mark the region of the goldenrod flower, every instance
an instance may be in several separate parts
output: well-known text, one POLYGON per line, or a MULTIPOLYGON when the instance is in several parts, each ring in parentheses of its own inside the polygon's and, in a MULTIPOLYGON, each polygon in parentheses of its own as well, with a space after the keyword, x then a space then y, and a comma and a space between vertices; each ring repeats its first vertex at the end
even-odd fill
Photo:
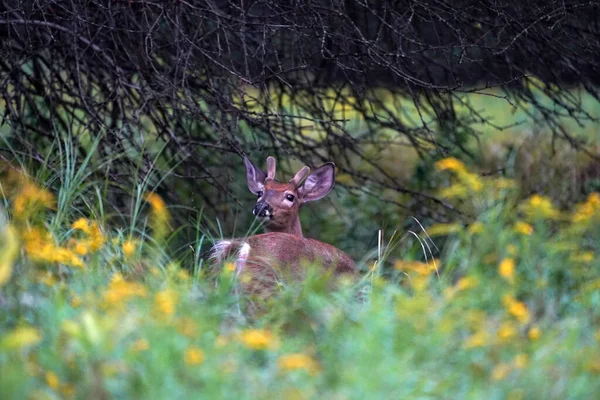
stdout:
POLYGON ((295 353, 281 356, 277 361, 279 368, 285 371, 290 371, 302 369, 309 373, 309 374, 314 375, 318 373, 320 369, 318 363, 311 357, 305 354, 301 353, 295 353))
POLYGON ((525 202, 521 206, 521 208, 529 218, 536 218, 540 217, 552 219, 558 218, 560 215, 559 211, 555 208, 550 199, 536 194, 532 196, 525 202))
POLYGON ((112 278, 108 287, 104 294, 105 305, 121 307, 128 299, 135 297, 145 297, 147 294, 147 289, 142 284, 135 282, 127 282, 120 273, 116 273, 112 278))
POLYGON ((513 360, 513 365, 517 368, 521 369, 527 366, 529 359, 528 355, 524 353, 518 353, 513 360))
POLYGON ((532 226, 529 224, 521 221, 517 221, 514 226, 514 230, 519 233, 524 235, 528 235, 528 236, 532 234, 534 230, 532 226))
POLYGON ((60 385, 60 381, 58 377, 55 373, 51 371, 47 371, 45 377, 47 385, 54 390, 58 389, 60 385))
POLYGON ((19 193, 14 200, 13 207, 13 214, 16 219, 25 220, 43 208, 51 209, 55 208, 55 200, 53 194, 48 191, 37 186, 31 183, 26 183, 21 189, 19 193))
POLYGON ((534 326, 529 329, 528 334, 529 339, 534 341, 538 339, 541 335, 541 331, 538 326, 534 326))
POLYGON ((278 346, 278 340, 276 336, 268 330, 260 329, 248 329, 243 331, 240 335, 240 340, 244 346, 250 349, 257 350, 264 350, 276 347, 278 346))
POLYGON ((88 244, 86 242, 82 241, 76 241, 74 247, 74 251, 79 255, 84 256, 88 254, 89 250, 88 244))
POLYGON ((439 171, 448 170, 458 172, 466 172, 467 170, 464 164, 460 161, 454 157, 449 157, 436 162, 434 167, 439 171))
POLYGON ((102 248, 106 240, 98 222, 94 221, 90 223, 90 229, 88 234, 90 239, 90 244, 89 244, 91 251, 95 252, 102 248))
POLYGON ((145 201, 150 204, 150 217, 149 224, 153 231, 153 236, 156 241, 159 241, 165 237, 169 229, 170 214, 162 198, 155 193, 147 193, 144 197, 145 201))
POLYGON ((483 331, 480 331, 476 333, 467 338, 464 345, 465 348, 474 348, 486 346, 489 342, 489 338, 487 333, 483 331))
POLYGON ((419 261, 407 260, 396 260, 394 264, 394 268, 400 271, 405 272, 414 272, 419 275, 425 277, 430 275, 434 271, 439 270, 439 262, 436 260, 430 260, 427 264, 419 261))
POLYGON ((501 363, 494 367, 492 371, 491 376, 492 380, 497 381, 499 381, 505 379, 511 371, 511 367, 505 363, 501 363))
POLYGON ((176 292, 172 290, 167 289, 156 293, 154 303, 154 311, 165 316, 172 316, 175 312, 176 306, 178 302, 178 297, 176 292))
POLYGON ((144 197, 145 201, 149 203, 152 209, 155 213, 160 214, 167 212, 166 204, 165 203, 161 197, 157 194, 153 192, 149 193, 147 193, 144 197))
POLYGON ((471 276, 467 276, 459 279, 456 284, 456 287, 457 291, 461 291, 469 289, 477 286, 479 282, 476 278, 471 276))
POLYGON ((185 352, 184 357, 184 361, 186 365, 199 365, 203 363, 205 359, 205 355, 202 349, 195 347, 189 347, 185 352))
POLYGON ((571 218, 572 222, 577 223, 583 223, 591 221, 595 217, 600 216, 600 194, 596 193, 592 193, 584 203, 577 205, 573 214, 571 218))
POLYGON ((123 243, 122 248, 123 254, 126 259, 130 258, 134 253, 136 249, 136 243, 132 239, 128 239, 123 243))
POLYGON ((448 187, 440 189, 438 193, 439 197, 444 198, 450 199, 455 198, 462 199, 460 198, 465 198, 468 196, 469 192, 468 188, 462 184, 453 184, 448 187))
POLYGON ((91 233, 90 232, 90 227, 88 219, 82 217, 75 221, 71 226, 74 230, 79 230, 87 234, 91 233))
POLYGON ((511 258, 504 258, 500 263, 498 269, 498 273, 506 280, 511 283, 514 283, 515 271, 515 263, 513 259, 511 258))
POLYGON ((513 338, 516 334, 517 333, 515 328, 512 323, 505 323, 500 326, 500 327, 497 333, 497 335, 501 342, 506 342, 513 338))
POLYGON ((505 295, 503 299, 503 303, 505 308, 509 314, 516 318, 519 322, 524 323, 528 321, 530 316, 527 307, 524 303, 520 302, 510 295, 505 295))

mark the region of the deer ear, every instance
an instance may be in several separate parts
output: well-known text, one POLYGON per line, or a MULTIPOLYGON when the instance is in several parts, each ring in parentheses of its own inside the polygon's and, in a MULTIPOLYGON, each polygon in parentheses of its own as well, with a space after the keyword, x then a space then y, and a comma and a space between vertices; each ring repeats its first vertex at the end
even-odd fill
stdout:
POLYGON ((249 189, 252 193, 256 195, 260 191, 264 189, 264 182, 266 178, 266 174, 262 170, 258 168, 244 155, 244 162, 246 171, 246 175, 247 183, 249 189))
POLYGON ((329 162, 318 168, 307 177, 299 191, 302 195, 305 202, 319 200, 328 194, 334 186, 335 180, 335 166, 333 163, 329 162))

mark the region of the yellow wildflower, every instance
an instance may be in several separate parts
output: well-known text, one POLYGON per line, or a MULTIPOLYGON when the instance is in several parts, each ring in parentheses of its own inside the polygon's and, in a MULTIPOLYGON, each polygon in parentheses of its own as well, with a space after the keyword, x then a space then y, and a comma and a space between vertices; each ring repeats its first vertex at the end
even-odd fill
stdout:
POLYGON ((153 236, 155 241, 159 241, 165 237, 169 229, 170 214, 162 198, 155 193, 147 193, 144 197, 145 201, 150 204, 150 215, 149 224, 153 231, 153 236))
POLYGON ((506 280, 511 283, 514 283, 515 271, 515 263, 513 259, 511 258, 504 258, 500 263, 498 269, 498 273, 506 280))
POLYGON ((594 217, 600 215, 600 194, 596 193, 591 193, 588 197, 587 201, 581 204, 577 205, 573 214, 571 218, 572 222, 577 223, 588 222, 594 217))
POLYGON ((314 375, 318 373, 320 368, 317 362, 311 357, 305 354, 301 353, 295 353, 281 356, 277 361, 279 368, 285 371, 290 371, 302 369, 309 373, 309 374, 314 375))
POLYGON ((195 347, 189 347, 185 352, 184 357, 184 361, 186 365, 199 365, 203 363, 205 359, 205 355, 202 349, 195 347))
POLYGON ((149 203, 153 211, 157 213, 158 214, 162 214, 166 212, 167 212, 166 204, 165 203, 161 197, 157 194, 153 192, 149 193, 147 193, 144 197, 145 201, 149 203))
POLYGON ((559 217, 559 211, 555 209, 550 199, 536 194, 532 196, 525 202, 521 206, 521 208, 529 218, 536 218, 540 217, 553 219, 559 217))
POLYGON ((500 327, 497 333, 497 335, 501 342, 506 342, 513 338, 516 334, 517 333, 515 328, 512 323, 503 323, 500 327))
POLYGON ((136 244, 134 240, 128 239, 123 243, 122 248, 123 254, 126 259, 130 258, 132 256, 136 249, 136 244))
POLYGON ((539 327, 535 326, 534 326, 529 329, 528 334, 529 339, 534 341, 538 339, 541 335, 541 331, 539 327))
POLYGON ((526 222, 518 221, 514 224, 514 231, 521 234, 525 235, 529 235, 528 236, 532 234, 534 230, 532 226, 526 222))
POLYGON ((504 363, 501 363, 496 366, 493 368, 491 376, 492 380, 497 381, 503 380, 507 377, 511 370, 510 366, 504 363))
POLYGON ((104 300, 107 305, 116 306, 120 306, 132 297, 145 297, 147 294, 147 290, 142 284, 135 282, 127 282, 120 273, 116 273, 112 278, 108 287, 108 288, 104 294, 104 300))
POLYGON ((439 197, 444 198, 450 199, 454 198, 458 198, 458 199, 467 197, 469 193, 468 189, 465 185, 461 184, 453 184, 445 188, 440 189, 438 193, 439 197))
POLYGON ((95 252, 99 250, 105 244, 106 240, 98 222, 94 221, 90 223, 89 234, 90 242, 89 246, 91 251, 95 252))
POLYGON ((448 170, 458 172, 466 172, 467 170, 464 164, 460 161, 454 157, 450 157, 437 161, 435 164, 435 168, 439 171, 448 170))
POLYGON ((88 219, 82 217, 77 220, 71 225, 72 229, 77 230, 79 230, 87 234, 91 233, 90 232, 90 225, 88 219))
POLYGON ((248 329, 243 331, 240 335, 240 340, 244 346, 250 349, 257 350, 264 350, 277 347, 278 345, 278 340, 276 336, 271 332, 267 330, 261 329, 248 329))
POLYGON ((466 172, 459 174, 459 178, 471 191, 476 192, 480 192, 483 188, 483 184, 480 179, 478 175, 477 175, 473 173, 466 172))
POLYGON ((150 345, 148 340, 143 338, 141 338, 132 344, 131 349, 136 352, 141 352, 149 349, 150 345))
POLYGON ((0 341, 0 348, 7 349, 13 349, 22 348, 38 344, 41 340, 41 336, 39 330, 31 327, 24 326, 16 328, 12 331, 4 335, 0 341))
POLYGON ((224 265, 224 270, 230 273, 235 272, 236 268, 235 264, 232 262, 226 262, 224 265))
POLYGON ((47 385, 54 390, 58 389, 60 385, 60 381, 58 377, 55 373, 51 371, 47 371, 45 377, 47 385))
POLYGON ((421 276, 428 276, 434 271, 439 270, 439 264, 437 260, 430 260, 427 264, 419 261, 407 260, 396 260, 394 264, 394 268, 400 271, 405 272, 414 272, 421 276))
POLYGON ((526 305, 516 299, 510 295, 504 295, 503 302, 505 307, 508 313, 517 319, 520 323, 526 323, 529 319, 529 312, 526 305))
POLYGON ((26 183, 21 189, 19 193, 14 200, 13 207, 13 214, 16 219, 25 220, 38 211, 43 208, 54 209, 55 207, 55 200, 53 194, 48 191, 37 186, 31 183, 26 183))
POLYGON ((487 333, 483 331, 480 331, 476 333, 467 338, 464 345, 465 348, 474 348, 486 346, 489 342, 489 338, 487 333))
POLYGON ((0 242, 2 245, 2 251, 0 254, 0 287, 6 284, 9 280, 12 274, 13 269, 13 265, 19 253, 19 243, 16 230, 9 224, 0 234, 0 242))
POLYGON ((467 277, 463 277, 458 280, 455 287, 456 287, 457 291, 463 291, 477 286, 479 282, 476 277, 468 276, 467 277))
POLYGON ((167 289, 156 293, 154 301, 154 311, 165 316, 172 316, 175 312, 176 306, 178 302, 178 297, 176 292, 172 290, 167 289))
POLYGON ((83 256, 87 255, 89 251, 88 244, 83 241, 78 241, 75 243, 74 250, 76 254, 83 256))
POLYGON ((521 369, 527 366, 529 359, 528 355, 524 353, 518 353, 513 360, 513 363, 515 367, 521 369))

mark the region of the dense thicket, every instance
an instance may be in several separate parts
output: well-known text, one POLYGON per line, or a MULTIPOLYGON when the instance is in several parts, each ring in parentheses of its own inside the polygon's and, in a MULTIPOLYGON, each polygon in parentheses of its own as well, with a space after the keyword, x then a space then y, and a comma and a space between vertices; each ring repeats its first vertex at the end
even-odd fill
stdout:
MULTIPOLYGON (((82 155, 90 148, 87 133, 100 138, 99 154, 114 159, 107 170, 112 179, 124 182, 124 165, 145 158, 143 167, 153 186, 170 169, 196 192, 210 208, 226 201, 207 188, 217 185, 220 195, 230 198, 226 168, 241 165, 236 155, 274 153, 288 157, 293 155, 312 165, 332 158, 359 183, 367 181, 374 191, 385 187, 410 193, 415 205, 430 197, 409 190, 393 176, 376 165, 377 153, 395 143, 446 153, 462 146, 461 134, 475 134, 472 123, 498 124, 461 100, 460 93, 475 92, 504 97, 511 104, 548 123, 549 130, 576 147, 589 151, 557 122, 562 115, 582 120, 590 119, 579 99, 563 88, 577 84, 598 100, 597 86, 600 81, 600 19, 596 1, 339 1, 331 0, 295 1, 244 0, 234 1, 59 0, 3 1, 0 7, 0 92, 4 122, 9 125, 12 147, 43 159, 42 149, 61 132, 71 132, 82 155), (363 116, 361 129, 349 130, 342 117, 332 111, 338 103, 363 116), (407 101, 419 110, 416 122, 400 116, 407 101), (370 164, 375 172, 368 176, 351 167, 358 162, 370 164), (376 88, 385 88, 389 96, 406 99, 402 104, 384 100, 376 88), (556 102, 550 106, 539 101, 533 91, 543 91, 556 102), (299 136, 306 128, 327 133, 325 137, 299 136), (456 104, 469 110, 457 116, 456 104), (159 158, 154 155, 165 146, 159 158)), ((164 190, 175 186, 174 180, 161 183, 164 190)))

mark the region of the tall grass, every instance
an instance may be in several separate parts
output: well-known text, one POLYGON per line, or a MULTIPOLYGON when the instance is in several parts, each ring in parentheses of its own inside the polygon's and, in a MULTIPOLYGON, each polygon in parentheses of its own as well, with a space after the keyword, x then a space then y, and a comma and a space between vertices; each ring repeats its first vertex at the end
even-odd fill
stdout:
POLYGON ((2 176, 3 206, 0 212, 0 391, 3 399, 42 398, 499 398, 597 398, 600 393, 600 272, 597 254, 600 243, 600 196, 595 193, 569 211, 558 210, 547 197, 535 195, 520 202, 516 181, 482 177, 451 157, 435 164, 441 184, 439 195, 476 219, 466 226, 461 223, 440 224, 386 238, 385 247, 366 257, 361 283, 347 281, 333 294, 314 267, 304 282, 285 282, 259 315, 246 315, 244 295, 236 296, 238 282, 229 265, 208 267, 203 260, 201 246, 219 233, 205 231, 201 213, 198 217, 196 241, 190 244, 192 258, 170 248, 172 234, 169 206, 141 183, 132 193, 133 217, 128 227, 118 226, 103 202, 103 182, 87 183, 85 172, 65 163, 56 176, 30 177, 20 170, 7 169, 2 176), (368 299, 357 301, 354 292, 367 284, 368 299), (57 193, 47 190, 53 178, 63 180, 57 193), (393 259, 395 245, 402 247, 405 256, 393 259), (434 243, 444 244, 437 253, 434 243))

